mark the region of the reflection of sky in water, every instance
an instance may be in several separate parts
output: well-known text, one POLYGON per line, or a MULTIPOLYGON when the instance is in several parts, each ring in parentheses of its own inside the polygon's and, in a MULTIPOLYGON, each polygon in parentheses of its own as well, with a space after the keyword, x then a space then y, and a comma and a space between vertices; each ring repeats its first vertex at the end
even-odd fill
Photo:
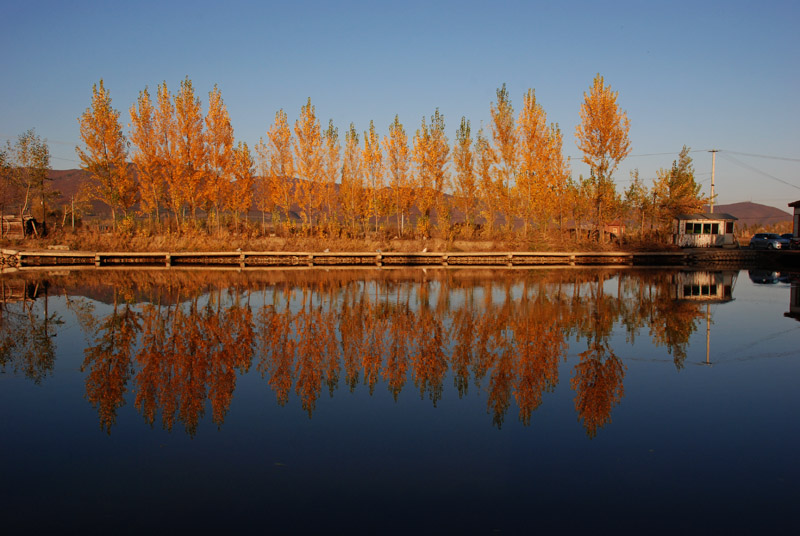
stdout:
MULTIPOLYGON (((194 527, 207 530, 252 527, 289 532, 326 530, 330 532, 477 532, 528 533, 537 528, 606 527, 671 530, 686 523, 697 528, 781 528, 793 515, 797 498, 798 396, 796 386, 800 371, 800 322, 783 316, 789 306, 789 284, 759 285, 740 273, 730 302, 711 304, 711 367, 706 366, 705 304, 679 370, 667 348, 654 344, 646 323, 636 331, 633 343, 618 317, 608 344, 625 366, 624 397, 612 410, 610 421, 590 440, 576 413, 570 380, 588 341, 571 335, 554 392, 545 392, 527 427, 519 421, 513 397, 501 429, 494 426, 488 408, 490 374, 460 398, 449 369, 436 407, 409 379, 395 400, 380 378, 372 395, 362 382, 351 393, 342 376, 332 397, 324 384, 311 419, 293 391, 282 408, 254 363, 247 374, 237 376, 234 395, 222 425, 213 424, 209 404, 194 436, 187 435, 179 423, 166 432, 158 419, 149 427, 133 404, 133 381, 109 435, 99 428, 97 410, 86 400, 86 372, 80 372, 86 341, 61 292, 52 292, 47 306, 65 321, 57 328, 55 370, 38 384, 8 370, 0 378, 2 485, 0 508, 12 529, 87 527, 93 530, 194 527)), ((492 287, 493 313, 504 304, 507 291, 518 302, 523 281, 497 278, 492 287)), ((484 307, 484 288, 470 292, 450 283, 449 312, 472 300, 479 312, 484 307)), ((437 279, 429 285, 428 302, 434 310, 445 285, 437 279)), ((611 276, 603 285, 603 296, 616 299, 619 279, 611 276)), ((254 316, 273 290, 249 296, 254 316)), ((598 290, 591 277, 580 285, 580 295, 589 298, 598 290)), ((92 300, 97 319, 110 314, 114 306, 92 300)), ((419 284, 399 287, 416 304, 419 284)), ((302 308, 302 292, 295 290, 290 306, 295 313, 302 308)), ((359 284, 371 298, 377 284, 369 280, 359 284)), ((564 296, 575 296, 575 287, 564 284, 564 296)), ((647 289, 661 284, 649 279, 647 289)))

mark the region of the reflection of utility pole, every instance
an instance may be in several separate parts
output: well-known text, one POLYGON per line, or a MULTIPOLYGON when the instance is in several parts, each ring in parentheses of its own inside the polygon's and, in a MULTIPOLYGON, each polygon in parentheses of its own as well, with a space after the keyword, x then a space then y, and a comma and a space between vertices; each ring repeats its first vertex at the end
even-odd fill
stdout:
POLYGON ((715 192, 714 188, 715 182, 715 157, 718 150, 714 149, 712 150, 708 151, 712 153, 712 168, 711 177, 710 198, 709 205, 710 209, 710 213, 713 213, 715 192))
POLYGON ((710 304, 707 304, 706 313, 707 330, 706 331, 706 360, 705 365, 711 365, 710 358, 710 304))

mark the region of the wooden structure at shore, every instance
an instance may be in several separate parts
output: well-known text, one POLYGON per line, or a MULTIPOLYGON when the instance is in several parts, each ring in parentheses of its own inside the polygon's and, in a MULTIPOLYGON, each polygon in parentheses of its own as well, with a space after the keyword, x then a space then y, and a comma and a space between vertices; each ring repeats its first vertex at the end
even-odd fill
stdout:
POLYGON ((644 264, 677 265, 682 264, 683 254, 679 252, 647 252, 643 253, 621 252, 432 252, 266 252, 244 251, 220 252, 92 252, 70 251, 20 251, 3 249, 2 256, 4 265, 16 267, 59 266, 91 266, 102 267, 109 266, 216 267, 225 266, 245 268, 254 267, 292 267, 371 266, 375 267, 408 266, 473 266, 517 267, 550 265, 557 266, 594 265, 625 265, 644 264))
MULTIPOLYGON (((410 266, 477 267, 594 266, 676 266, 706 264, 752 264, 761 261, 765 251, 738 250, 689 250, 670 252, 401 252, 270 252, 244 251, 214 252, 92 252, 61 250, 17 250, 1 249, 0 265, 9 268, 44 267, 79 267, 83 266, 106 267, 227 267, 250 268, 289 267, 406 267, 410 266)), ((800 251, 777 252, 792 257, 781 262, 800 267, 800 251)))

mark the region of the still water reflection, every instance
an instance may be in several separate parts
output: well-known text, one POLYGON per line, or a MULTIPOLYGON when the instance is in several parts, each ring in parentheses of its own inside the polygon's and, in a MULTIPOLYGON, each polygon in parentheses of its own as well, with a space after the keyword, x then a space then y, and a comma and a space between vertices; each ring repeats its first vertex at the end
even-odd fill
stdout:
POLYGON ((372 394, 380 383, 396 398, 404 388, 415 389, 435 405, 443 396, 445 380, 449 372, 459 398, 468 394, 470 387, 487 390, 487 408, 496 427, 501 427, 513 404, 518 418, 527 426, 545 394, 559 383, 559 363, 565 359, 569 339, 574 336, 580 348, 569 382, 575 394, 574 408, 590 437, 611 420, 611 412, 624 396, 625 366, 609 343, 613 328, 618 321, 631 339, 644 331, 673 357, 676 368, 683 368, 688 340, 704 317, 703 300, 688 299, 694 285, 698 297, 716 297, 716 286, 707 279, 733 279, 729 274, 678 273, 616 278, 609 286, 609 273, 556 272, 542 276, 493 278, 456 277, 453 273, 419 273, 403 278, 356 279, 346 274, 314 272, 289 281, 221 277, 217 274, 148 274, 146 278, 111 272, 103 274, 102 282, 89 281, 84 293, 53 287, 53 279, 26 283, 37 300, 6 301, 4 309, 2 364, 40 383, 54 367, 56 332, 66 311, 53 311, 47 297, 64 291, 66 309, 75 315, 88 340, 81 369, 85 374, 86 399, 97 409, 101 427, 110 434, 129 391, 142 417, 152 425, 158 418, 168 431, 178 423, 193 435, 208 405, 214 424, 222 425, 234 395, 237 376, 255 367, 282 407, 293 392, 310 418, 324 389, 332 396, 340 387, 352 391, 362 382, 372 394), (108 311, 98 311, 96 301, 109 301, 108 311))
MULTIPOLYGON (((560 402, 556 391, 569 393, 572 414, 588 439, 596 439, 613 427, 612 416, 625 402, 627 368, 637 363, 668 364, 674 375, 690 364, 724 362, 735 355, 711 356, 716 319, 737 297, 737 272, 566 270, 532 271, 308 271, 290 272, 129 271, 71 272, 4 277, 0 316, 0 368, 45 390, 50 382, 58 385, 57 363, 71 354, 58 350, 63 338, 71 348, 79 330, 85 341, 74 364, 88 405, 94 410, 100 429, 110 437, 131 424, 119 416, 130 405, 148 426, 174 434, 179 428, 194 439, 207 418, 221 432, 240 389, 269 391, 278 407, 298 405, 311 421, 328 401, 364 390, 366 405, 382 390, 397 404, 410 392, 434 409, 447 400, 450 411, 462 412, 452 400, 464 400, 463 412, 485 407, 479 426, 502 431, 512 418, 520 428, 534 430, 538 412, 543 411, 544 427, 564 427, 550 422, 553 412, 543 408, 560 402)), ((772 350, 772 357, 797 359, 797 344, 772 350)), ((778 318, 755 323, 750 317, 733 330, 767 326, 778 318)), ((798 343, 796 322, 777 331, 798 343)), ((759 281, 751 275, 747 292, 758 290, 759 281)), ((769 341, 757 336, 746 345, 769 345, 769 341)), ((386 419, 400 419, 404 418, 387 411, 386 419)), ((649 390, 660 387, 642 379, 649 390)), ((795 276, 784 274, 788 286, 795 276)))

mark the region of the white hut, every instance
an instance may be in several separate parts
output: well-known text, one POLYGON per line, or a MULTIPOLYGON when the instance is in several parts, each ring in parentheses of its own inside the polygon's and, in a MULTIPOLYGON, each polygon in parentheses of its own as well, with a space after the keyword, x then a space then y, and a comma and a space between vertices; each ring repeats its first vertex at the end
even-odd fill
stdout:
POLYGON ((793 237, 796 238, 800 237, 800 200, 787 204, 794 209, 793 216, 793 237))
POLYGON ((734 246, 736 242, 734 234, 734 222, 738 219, 730 214, 722 213, 698 213, 696 214, 682 214, 673 220, 673 243, 680 247, 715 247, 734 246))

